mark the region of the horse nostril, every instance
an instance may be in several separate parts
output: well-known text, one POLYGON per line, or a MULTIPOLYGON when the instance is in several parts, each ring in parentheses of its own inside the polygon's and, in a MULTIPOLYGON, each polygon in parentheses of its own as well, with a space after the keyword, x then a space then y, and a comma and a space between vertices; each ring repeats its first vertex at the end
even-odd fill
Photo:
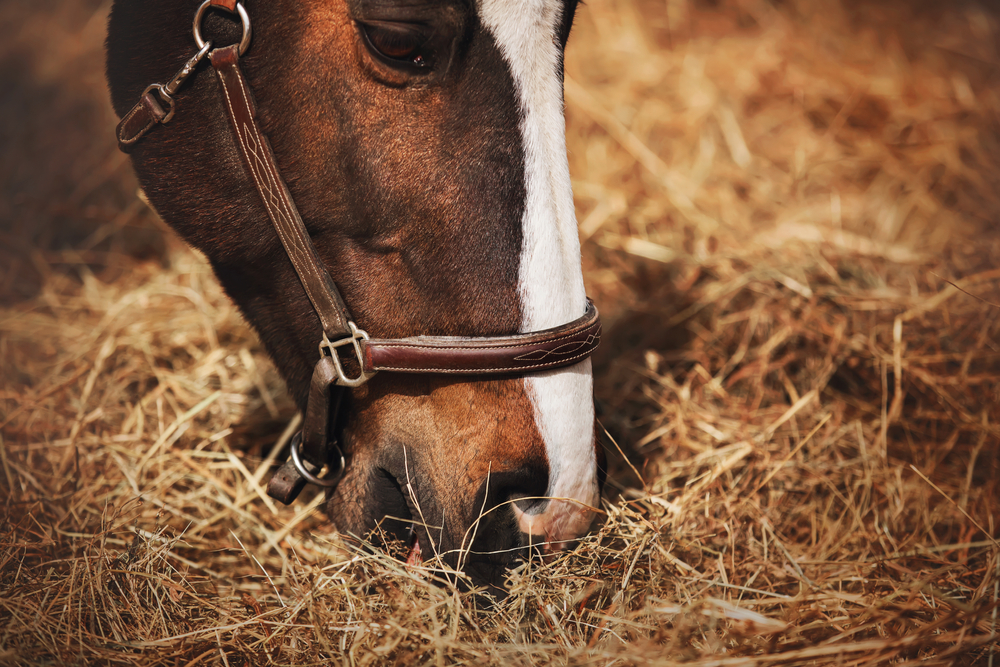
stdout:
POLYGON ((372 495, 374 502, 370 510, 370 519, 373 525, 378 524, 387 536, 402 541, 408 541, 412 532, 412 516, 406 499, 405 492, 400 483, 391 473, 383 469, 376 469, 368 481, 369 488, 373 491, 372 495))
POLYGON ((542 513, 548 503, 546 495, 549 483, 549 471, 547 467, 535 466, 530 466, 518 470, 501 473, 496 476, 497 488, 496 497, 500 503, 507 503, 515 510, 515 514, 522 513, 533 515, 542 513))
POLYGON ((549 484, 549 474, 548 467, 531 465, 513 470, 493 471, 482 481, 475 499, 475 511, 480 512, 484 515, 492 515, 491 520, 497 518, 497 513, 509 516, 512 510, 516 514, 520 512, 536 513, 543 510, 546 501, 545 494, 549 484))
POLYGON ((548 503, 548 499, 543 497, 539 494, 528 495, 515 493, 510 495, 509 500, 512 501, 512 505, 525 514, 534 515, 541 514, 545 509, 548 503))

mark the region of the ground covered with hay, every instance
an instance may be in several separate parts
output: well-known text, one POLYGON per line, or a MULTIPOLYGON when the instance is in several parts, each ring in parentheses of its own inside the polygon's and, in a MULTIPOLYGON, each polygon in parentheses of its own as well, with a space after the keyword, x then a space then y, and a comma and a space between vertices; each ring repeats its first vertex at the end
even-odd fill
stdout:
POLYGON ((456 587, 454 574, 345 550, 309 495, 292 508, 277 506, 261 491, 295 410, 256 339, 218 287, 204 261, 174 238, 136 196, 134 180, 115 146, 100 69, 105 2, 48 0, 0 5, 0 79, 5 81, 0 128, 0 665, 570 664, 575 665, 1000 665, 997 647, 1000 388, 1000 17, 987 6, 968 3, 591 0, 581 8, 566 64, 568 134, 589 291, 605 313, 605 341, 595 363, 599 410, 611 467, 601 523, 577 549, 547 562, 531 560, 510 574, 510 596, 494 603, 456 587))

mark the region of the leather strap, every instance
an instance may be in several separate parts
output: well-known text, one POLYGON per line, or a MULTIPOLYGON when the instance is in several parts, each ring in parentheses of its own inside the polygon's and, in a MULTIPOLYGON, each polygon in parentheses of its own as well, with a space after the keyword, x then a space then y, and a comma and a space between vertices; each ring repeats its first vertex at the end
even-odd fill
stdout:
POLYGON ((116 129, 116 133, 120 149, 127 153, 131 146, 157 125, 169 122, 174 115, 176 103, 173 96, 211 49, 211 43, 204 43, 194 55, 189 58, 166 84, 155 83, 148 86, 143 92, 138 103, 123 117, 116 129))
POLYGON ((261 132, 255 120, 256 110, 249 88, 239 66, 238 46, 234 45, 212 51, 209 56, 221 85, 228 115, 242 156, 275 229, 321 322, 324 331, 330 339, 341 339, 351 334, 348 310, 333 281, 318 255, 286 185, 280 175, 268 140, 261 132))
POLYGON ((387 371, 409 373, 456 374, 512 374, 536 372, 572 365, 591 355, 600 343, 602 327, 598 311, 592 301, 588 299, 587 310, 581 318, 567 324, 543 331, 499 337, 468 337, 426 336, 398 339, 372 339, 361 341, 365 372, 387 371))
POLYGON ((152 89, 148 89, 143 94, 140 99, 122 119, 115 130, 120 149, 126 151, 154 127, 166 118, 168 110, 163 108, 152 89))
MULTIPOLYGON (((325 464, 329 464, 333 469, 322 482, 327 486, 335 485, 344 471, 344 462, 334 429, 345 389, 336 385, 337 375, 331 358, 323 355, 315 366, 311 381, 307 407, 301 431, 295 435, 290 445, 293 450, 298 449, 303 467, 313 476, 318 475, 325 464)), ((301 474, 294 460, 291 456, 274 474, 268 484, 267 491, 270 496, 287 505, 295 499, 309 480, 301 474)))
POLYGON ((211 0, 211 6, 215 7, 219 7, 224 9, 232 13, 235 13, 236 9, 237 0, 211 0))

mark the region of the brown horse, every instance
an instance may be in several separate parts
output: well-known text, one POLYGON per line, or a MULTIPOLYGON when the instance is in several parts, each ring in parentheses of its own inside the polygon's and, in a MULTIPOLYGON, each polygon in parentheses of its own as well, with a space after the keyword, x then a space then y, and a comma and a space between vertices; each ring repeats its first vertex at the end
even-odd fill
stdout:
MULTIPOLYGON (((564 137, 562 58, 578 0, 248 0, 244 13, 252 23, 252 41, 240 63, 256 103, 256 117, 316 251, 359 326, 374 336, 498 336, 549 329, 578 319, 587 309, 564 137)), ((327 495, 326 511, 341 532, 363 536, 378 525, 399 539, 412 539, 415 554, 443 553, 449 562, 461 562, 476 582, 497 584, 509 564, 531 543, 558 548, 589 530, 599 498, 601 450, 596 441, 590 360, 553 370, 517 375, 379 374, 350 393, 336 425, 347 462, 343 478, 327 495)), ((216 79, 201 62, 168 101, 177 105, 174 116, 129 148, 144 191, 165 221, 208 257, 221 283, 257 332, 303 410, 323 330, 240 154, 216 79)), ((191 25, 200 0, 115 0, 109 23, 107 72, 114 108, 123 117, 151 82, 164 81, 193 53, 191 25)), ((210 4, 233 10, 236 2, 206 2, 200 32, 222 46, 241 41, 240 20, 210 4)))

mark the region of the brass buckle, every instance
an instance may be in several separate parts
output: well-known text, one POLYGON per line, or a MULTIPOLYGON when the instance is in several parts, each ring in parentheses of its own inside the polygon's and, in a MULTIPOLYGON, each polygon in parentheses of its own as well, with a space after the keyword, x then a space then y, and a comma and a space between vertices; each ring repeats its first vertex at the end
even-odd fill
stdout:
POLYGON ((369 335, 363 330, 358 328, 355 323, 348 321, 351 332, 351 336, 331 342, 324 332, 323 339, 319 346, 321 355, 329 355, 333 360, 337 376, 336 385, 354 388, 362 385, 370 379, 376 372, 366 373, 364 369, 364 360, 360 342, 369 340, 369 335), (359 375, 353 378, 347 375, 341 362, 337 348, 344 347, 352 344, 359 368, 359 375))

